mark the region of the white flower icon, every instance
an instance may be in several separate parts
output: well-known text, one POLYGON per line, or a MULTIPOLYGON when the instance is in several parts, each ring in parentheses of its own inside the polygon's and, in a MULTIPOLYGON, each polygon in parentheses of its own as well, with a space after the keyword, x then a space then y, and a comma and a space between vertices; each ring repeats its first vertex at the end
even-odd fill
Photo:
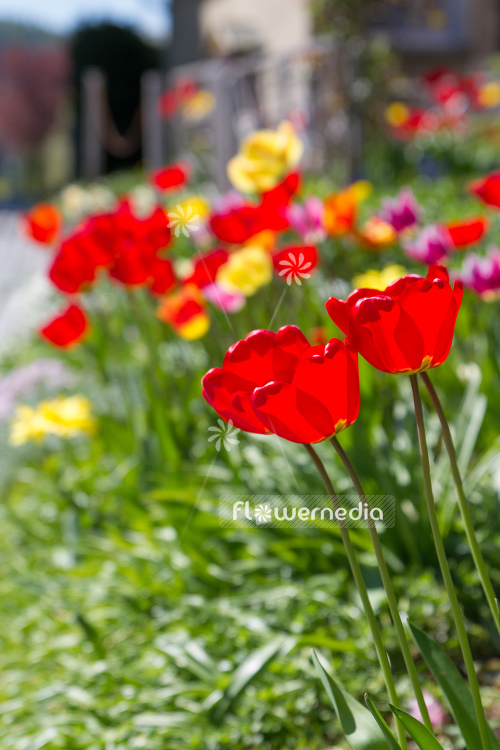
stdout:
POLYGON ((283 260, 279 261, 279 265, 285 267, 279 272, 279 276, 286 276, 287 285, 291 285, 294 280, 300 287, 301 283, 301 279, 307 279, 311 277, 311 274, 306 272, 312 267, 312 261, 305 261, 305 257, 303 253, 300 253, 298 259, 292 251, 288 255, 288 260, 283 260))
POLYGON ((272 512, 270 506, 266 504, 264 505, 261 504, 255 508, 255 520, 259 523, 263 523, 271 521, 272 512))
POLYGON ((199 218, 199 214, 195 214, 192 205, 182 206, 179 203, 174 210, 168 212, 167 216, 170 220, 168 227, 173 229, 175 236, 179 238, 181 231, 185 237, 189 237, 190 232, 195 232, 198 228, 198 224, 196 223, 199 218))
POLYGON ((222 446, 223 447, 230 451, 232 445, 237 445, 239 442, 237 435, 240 431, 239 428, 234 428, 232 420, 229 420, 227 424, 221 419, 217 420, 219 427, 212 426, 207 429, 211 432, 215 433, 208 438, 209 442, 216 441, 215 446, 217 451, 220 451, 222 446))

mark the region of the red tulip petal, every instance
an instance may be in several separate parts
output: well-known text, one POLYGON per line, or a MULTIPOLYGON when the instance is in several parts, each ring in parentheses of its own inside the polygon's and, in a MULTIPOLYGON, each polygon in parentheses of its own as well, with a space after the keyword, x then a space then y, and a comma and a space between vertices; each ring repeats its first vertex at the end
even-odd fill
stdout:
POLYGON ((245 339, 234 344, 228 351, 225 357, 223 366, 224 370, 237 375, 249 382, 253 383, 253 387, 261 386, 273 380, 278 379, 286 381, 290 380, 295 366, 303 351, 309 347, 309 343, 300 330, 295 326, 285 326, 275 333, 263 330, 252 331, 245 339))
POLYGON ((252 404, 256 414, 268 430, 281 437, 296 443, 314 443, 324 440, 326 436, 320 431, 314 427, 310 419, 327 427, 329 437, 333 435, 335 428, 327 409, 318 398, 302 391, 292 384, 277 382, 272 382, 255 390, 252 396, 252 404), (307 420, 303 414, 308 414, 307 420))
POLYGON ((454 285, 452 298, 444 319, 439 331, 432 361, 433 368, 443 363, 448 356, 451 347, 457 316, 461 305, 463 294, 463 284, 458 280, 454 285))
POLYGON ((245 409, 240 402, 233 406, 234 393, 227 386, 227 377, 223 370, 219 368, 213 368, 202 378, 202 394, 205 399, 217 412, 225 421, 232 420, 234 426, 240 429, 254 433, 265 434, 267 430, 252 410, 245 409))

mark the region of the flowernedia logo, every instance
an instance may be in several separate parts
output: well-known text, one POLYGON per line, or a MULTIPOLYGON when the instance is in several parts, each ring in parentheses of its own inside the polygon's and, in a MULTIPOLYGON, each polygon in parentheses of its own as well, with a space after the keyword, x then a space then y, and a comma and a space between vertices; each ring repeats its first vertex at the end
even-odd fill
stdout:
POLYGON ((327 528, 333 525, 356 528, 365 528, 374 523, 381 524, 385 527, 392 527, 395 523, 395 497, 386 495, 368 496, 361 501, 357 495, 339 496, 333 505, 329 496, 318 495, 292 496, 262 495, 258 496, 242 495, 227 495, 220 498, 219 508, 220 524, 225 527, 232 526, 243 527, 254 526, 273 526, 327 528))
POLYGON ((189 237, 190 233, 196 231, 198 228, 198 221, 200 218, 199 214, 195 213, 193 208, 191 205, 183 206, 178 204, 175 209, 167 213, 167 216, 170 220, 168 227, 173 229, 175 235, 178 239, 182 231, 185 237, 189 237))
POLYGON ((311 274, 307 272, 313 266, 312 262, 305 260, 305 256, 302 252, 297 256, 294 252, 288 253, 288 260, 283 260, 279 261, 279 265, 285 267, 279 271, 279 276, 285 276, 288 285, 291 285, 294 280, 300 287, 301 283, 301 279, 307 279, 311 278, 311 274))

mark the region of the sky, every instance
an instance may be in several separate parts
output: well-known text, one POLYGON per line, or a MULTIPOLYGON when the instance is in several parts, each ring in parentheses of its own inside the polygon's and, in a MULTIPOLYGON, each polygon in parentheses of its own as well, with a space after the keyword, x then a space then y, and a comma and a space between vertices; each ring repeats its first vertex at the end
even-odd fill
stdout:
POLYGON ((157 38, 163 38, 169 31, 168 0, 0 0, 0 21, 11 21, 37 25, 50 31, 63 34, 71 31, 82 22, 90 21, 110 20, 114 22, 131 25, 145 35, 157 38))

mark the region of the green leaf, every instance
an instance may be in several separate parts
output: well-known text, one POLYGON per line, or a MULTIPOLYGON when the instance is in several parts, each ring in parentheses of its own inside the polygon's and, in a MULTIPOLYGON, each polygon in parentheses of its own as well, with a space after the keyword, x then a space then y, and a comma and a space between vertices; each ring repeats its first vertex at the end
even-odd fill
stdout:
POLYGON ((327 694, 339 717, 345 736, 354 750, 387 750, 388 746, 376 722, 365 707, 351 696, 326 672, 315 651, 312 650, 312 660, 327 694))
POLYGON ((402 750, 400 745, 390 728, 387 724, 371 699, 367 693, 365 695, 365 701, 371 713, 381 730, 391 750, 402 750))
POLYGON ((394 714, 401 722, 418 746, 420 750, 443 750, 442 746, 424 724, 406 712, 390 704, 389 705, 394 714))
POLYGON ((219 725, 236 699, 250 683, 261 671, 276 655, 280 651, 285 654, 292 650, 296 644, 296 639, 292 637, 284 639, 281 636, 273 641, 254 651, 240 664, 234 672, 230 683, 213 709, 211 716, 212 721, 219 725))
MULTIPOLYGON (((433 640, 410 622, 411 631, 425 660, 441 687, 446 697, 453 715, 459 727, 467 748, 480 748, 482 745, 471 694, 463 678, 443 649, 433 640)), ((491 750, 500 750, 500 743, 491 729, 489 729, 491 750)))

